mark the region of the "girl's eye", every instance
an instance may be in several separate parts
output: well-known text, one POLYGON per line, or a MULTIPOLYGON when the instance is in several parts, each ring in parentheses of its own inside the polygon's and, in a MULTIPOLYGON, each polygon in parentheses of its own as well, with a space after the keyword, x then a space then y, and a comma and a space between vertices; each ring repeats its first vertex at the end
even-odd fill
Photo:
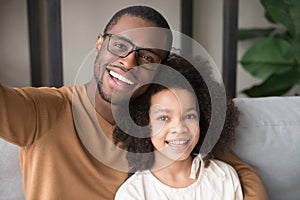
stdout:
POLYGON ((163 121, 167 121, 168 119, 168 117, 166 116, 160 116, 158 119, 158 120, 163 121))
POLYGON ((187 114, 185 117, 185 119, 196 119, 197 117, 197 115, 195 114, 187 114))

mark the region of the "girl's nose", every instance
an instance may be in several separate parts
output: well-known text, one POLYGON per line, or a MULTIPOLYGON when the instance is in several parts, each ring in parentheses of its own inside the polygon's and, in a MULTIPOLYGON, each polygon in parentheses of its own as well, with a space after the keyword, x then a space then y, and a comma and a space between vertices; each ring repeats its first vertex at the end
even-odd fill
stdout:
POLYGON ((173 133, 181 133, 186 131, 187 129, 187 127, 186 127, 184 122, 181 120, 173 120, 173 121, 171 125, 170 132, 173 133))

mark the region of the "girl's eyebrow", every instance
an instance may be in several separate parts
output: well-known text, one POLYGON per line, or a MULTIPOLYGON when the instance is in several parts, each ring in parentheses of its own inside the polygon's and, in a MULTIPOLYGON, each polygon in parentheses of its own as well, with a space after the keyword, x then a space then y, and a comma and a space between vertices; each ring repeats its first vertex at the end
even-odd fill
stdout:
POLYGON ((169 109, 159 108, 157 109, 151 109, 153 113, 166 112, 166 113, 170 112, 169 109))
POLYGON ((170 110, 166 108, 163 108, 165 107, 158 105, 160 104, 153 104, 155 105, 151 105, 150 108, 149 112, 154 113, 152 114, 159 113, 170 113, 170 110))
POLYGON ((185 110, 188 112, 191 111, 197 111, 197 108, 195 107, 191 107, 185 110))
MULTIPOLYGON (((170 113, 170 110, 169 109, 159 108, 158 109, 154 109, 154 111, 152 108, 152 113, 160 113, 161 112, 170 113)), ((187 109, 186 108, 185 112, 196 111, 197 113, 197 108, 195 107, 191 107, 187 109)))

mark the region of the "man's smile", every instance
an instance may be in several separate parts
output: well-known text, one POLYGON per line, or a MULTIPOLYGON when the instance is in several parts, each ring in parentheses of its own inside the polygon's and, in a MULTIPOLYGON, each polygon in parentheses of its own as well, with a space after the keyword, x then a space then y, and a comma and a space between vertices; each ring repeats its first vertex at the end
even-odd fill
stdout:
POLYGON ((109 74, 114 80, 118 85, 122 85, 126 84, 129 85, 133 85, 134 83, 132 81, 125 77, 121 75, 114 71, 110 70, 109 69, 109 74))

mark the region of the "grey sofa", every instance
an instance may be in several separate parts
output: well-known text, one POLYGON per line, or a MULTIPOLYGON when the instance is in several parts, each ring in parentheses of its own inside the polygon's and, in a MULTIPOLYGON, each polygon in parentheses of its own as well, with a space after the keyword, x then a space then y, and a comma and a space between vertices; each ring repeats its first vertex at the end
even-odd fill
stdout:
MULTIPOLYGON (((240 157, 243 160, 249 163, 257 172, 261 178, 271 200, 296 200, 300 199, 300 97, 269 97, 267 98, 237 98, 234 100, 240 111, 240 122, 237 128, 237 139, 233 149, 240 157)), ((0 161, 0 200, 15 199, 24 199, 22 188, 22 176, 19 165, 18 148, 0 139, 0 150, 1 154, 0 161)))
POLYGON ((239 156, 243 160, 251 165, 257 172, 261 178, 265 187, 270 200, 300 200, 300 97, 269 97, 267 98, 238 98, 234 100, 240 111, 239 124, 237 128, 237 140, 233 149, 239 156))

